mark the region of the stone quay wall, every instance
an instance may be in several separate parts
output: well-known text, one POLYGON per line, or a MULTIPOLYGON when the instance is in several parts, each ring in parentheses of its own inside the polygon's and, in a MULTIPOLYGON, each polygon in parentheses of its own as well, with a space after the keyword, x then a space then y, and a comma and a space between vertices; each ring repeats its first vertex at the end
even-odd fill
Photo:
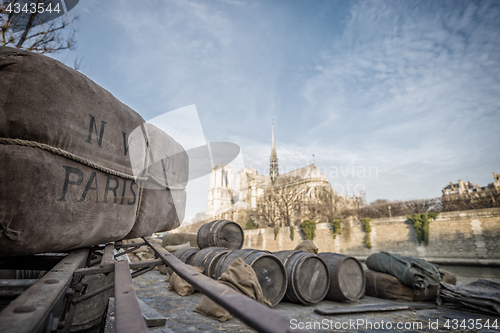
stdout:
MULTIPOLYGON (((440 213, 435 220, 431 220, 429 227, 429 245, 422 245, 418 243, 414 227, 406 216, 375 219, 371 219, 371 250, 365 246, 365 233, 359 220, 348 219, 343 221, 341 234, 334 239, 331 230, 330 223, 317 223, 314 241, 320 252, 333 252, 353 256, 360 260, 364 260, 372 253, 384 251, 422 258, 434 263, 443 264, 488 265, 500 266, 500 208, 485 209, 440 213)), ((304 239, 299 227, 295 225, 294 240, 292 240, 290 227, 281 227, 275 241, 274 228, 269 228, 250 230, 245 230, 245 237, 244 248, 249 248, 267 250, 272 252, 293 249, 304 239)))

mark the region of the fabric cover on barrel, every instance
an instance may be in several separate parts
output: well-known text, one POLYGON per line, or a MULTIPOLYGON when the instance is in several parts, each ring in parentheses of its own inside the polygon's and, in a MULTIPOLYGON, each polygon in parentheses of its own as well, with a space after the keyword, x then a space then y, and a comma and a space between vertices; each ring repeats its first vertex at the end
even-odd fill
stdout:
MULTIPOLYGON (((266 298, 260 285, 254 270, 240 258, 236 258, 217 281, 259 302, 271 307, 271 303, 266 298)), ((226 321, 232 318, 232 315, 226 310, 214 302, 206 296, 203 296, 199 303, 192 311, 200 313, 210 318, 216 319, 220 321, 226 321)))
POLYGON ((216 220, 203 225, 198 231, 197 238, 198 245, 200 248, 213 247, 224 247, 230 249, 241 249, 244 241, 244 236, 242 228, 237 223, 226 220, 216 220))
POLYGON ((325 297, 329 289, 330 281, 328 268, 324 261, 316 255, 307 252, 290 250, 292 251, 283 251, 275 252, 274 255, 279 258, 285 267, 288 279, 287 288, 284 299, 291 302, 300 303, 307 305, 319 302, 325 297))
POLYGON ((162 246, 165 247, 169 245, 178 245, 183 244, 187 242, 189 242, 191 247, 194 247, 199 248, 197 241, 197 234, 183 233, 168 233, 163 236, 162 246))
POLYGON ((280 302, 284 296, 287 289, 287 278, 286 271, 281 261, 268 251, 264 251, 251 249, 242 249, 240 250, 235 250, 224 257, 217 263, 216 274, 215 273, 216 279, 220 277, 236 259, 240 258, 246 263, 251 266, 255 273, 265 296, 271 303, 274 306, 280 302))
MULTIPOLYGON (((149 126, 145 126, 150 134, 142 134, 144 121, 141 116, 119 101, 115 97, 80 73, 49 57, 8 47, 0 47, 0 185, 0 241, 1 255, 26 255, 44 252, 55 252, 105 243, 121 239, 134 230, 128 237, 144 236, 154 231, 164 231, 177 227, 184 214, 183 188, 187 179, 187 155, 178 144, 165 134, 149 126), (176 171, 183 175, 168 184, 181 190, 152 189, 153 184, 141 193, 138 183, 151 183, 142 179, 137 182, 130 157, 131 145, 147 140, 143 135, 150 135, 150 161, 152 173, 158 176, 158 163, 166 159, 166 152, 177 151, 176 171), (140 128, 142 138, 137 135, 131 139, 130 134, 140 128), (161 140, 157 146, 152 138, 161 140), (178 191, 173 199, 173 191, 178 191)), ((144 158, 136 162, 146 167, 144 158)))
POLYGON ((297 251, 302 251, 314 254, 318 254, 318 249, 311 240, 305 240, 299 244, 295 249, 297 251))
MULTIPOLYGON (((196 289, 190 284, 180 277, 174 272, 170 278, 169 280, 168 289, 169 291, 173 291, 177 292, 180 296, 186 296, 190 295, 194 293, 196 289)), ((188 266, 198 272, 203 273, 203 268, 201 267, 197 267, 189 265, 188 266)))
POLYGON ((365 288, 365 278, 363 268, 359 261, 352 257, 335 253, 324 252, 326 253, 319 253, 318 255, 328 266, 330 277, 330 286, 327 294, 325 298, 334 301, 347 301, 352 302, 357 300, 364 296, 365 288))

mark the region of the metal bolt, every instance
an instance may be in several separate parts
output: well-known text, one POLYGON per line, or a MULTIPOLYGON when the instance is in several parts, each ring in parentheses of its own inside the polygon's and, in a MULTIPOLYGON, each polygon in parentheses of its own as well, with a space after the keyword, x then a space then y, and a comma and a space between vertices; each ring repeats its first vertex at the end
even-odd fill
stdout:
POLYGON ((56 284, 60 282, 59 280, 53 279, 48 279, 50 280, 46 280, 45 283, 46 284, 56 284))
POLYGON ((22 306, 16 307, 13 312, 16 313, 27 313, 32 312, 36 310, 36 307, 32 305, 24 305, 22 306))

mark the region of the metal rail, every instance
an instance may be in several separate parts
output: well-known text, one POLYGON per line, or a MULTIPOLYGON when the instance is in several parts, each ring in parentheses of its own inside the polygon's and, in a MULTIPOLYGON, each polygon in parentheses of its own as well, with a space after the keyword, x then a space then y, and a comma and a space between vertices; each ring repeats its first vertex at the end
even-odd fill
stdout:
POLYGON ((115 327, 116 333, 135 333, 148 332, 147 327, 142 315, 132 282, 132 278, 130 273, 130 269, 128 261, 119 261, 115 263, 115 327))
MULTIPOLYGON (((98 267, 82 268, 75 271, 74 276, 76 277, 90 275, 102 274, 106 274, 114 272, 115 268, 114 264, 112 264, 102 267, 98 267)), ((143 261, 135 262, 129 264, 131 269, 139 269, 147 267, 153 266, 153 268, 158 265, 162 265, 163 261, 160 259, 154 259, 148 260, 143 261)))
POLYGON ((193 286, 198 290, 248 325, 259 332, 271 333, 302 332, 310 332, 308 331, 292 330, 290 326, 290 320, 266 306, 257 302, 250 298, 202 274, 197 272, 183 263, 164 248, 149 237, 142 237, 161 259, 167 265, 182 278, 193 286))

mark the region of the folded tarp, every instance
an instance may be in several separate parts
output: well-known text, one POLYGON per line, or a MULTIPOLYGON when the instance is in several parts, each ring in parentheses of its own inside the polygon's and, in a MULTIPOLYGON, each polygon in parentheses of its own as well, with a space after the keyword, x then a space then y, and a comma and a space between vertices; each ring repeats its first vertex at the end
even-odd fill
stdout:
POLYGON ((419 295, 419 289, 423 289, 425 294, 428 286, 439 285, 441 279, 441 275, 438 269, 433 265, 422 259, 385 252, 381 252, 370 255, 366 261, 366 266, 370 269, 375 271, 389 274, 395 277, 404 284, 414 289, 414 294, 419 295))
POLYGON ((444 303, 449 307, 483 313, 492 314, 497 316, 500 315, 500 283, 482 279, 480 279, 467 285, 461 286, 456 286, 442 282, 438 297, 438 304, 441 305, 444 303))

